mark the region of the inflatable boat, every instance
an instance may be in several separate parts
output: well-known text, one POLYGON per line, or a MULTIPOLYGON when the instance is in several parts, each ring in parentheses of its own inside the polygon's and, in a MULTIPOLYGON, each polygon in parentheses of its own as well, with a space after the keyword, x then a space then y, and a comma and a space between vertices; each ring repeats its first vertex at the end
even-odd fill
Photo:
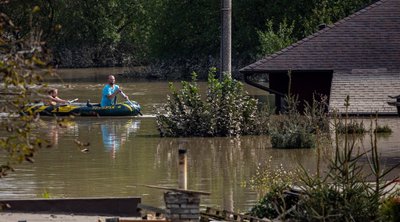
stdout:
POLYGON ((45 105, 42 103, 28 105, 24 110, 25 113, 38 113, 44 116, 64 116, 68 115, 83 116, 136 116, 141 114, 141 107, 137 102, 131 101, 130 102, 120 103, 110 106, 101 107, 100 104, 78 103, 74 103, 62 105, 45 105))

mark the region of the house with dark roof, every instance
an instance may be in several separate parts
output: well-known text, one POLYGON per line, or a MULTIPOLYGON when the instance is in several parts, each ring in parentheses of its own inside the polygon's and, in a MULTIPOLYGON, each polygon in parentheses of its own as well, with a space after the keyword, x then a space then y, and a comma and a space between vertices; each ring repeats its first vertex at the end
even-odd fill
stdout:
POLYGON ((349 94, 350 102, 349 113, 366 114, 378 112, 380 114, 396 114, 396 108, 386 103, 391 100, 388 96, 400 95, 400 0, 381 0, 329 26, 276 53, 243 68, 239 71, 244 75, 246 81, 252 85, 266 90, 276 95, 276 106, 280 106, 282 96, 288 93, 289 81, 288 72, 291 72, 291 82, 290 93, 298 96, 300 101, 312 101, 313 93, 323 94, 329 97, 329 111, 345 112, 344 100, 349 94), (261 74, 268 74, 268 86, 252 81, 252 77, 261 74))

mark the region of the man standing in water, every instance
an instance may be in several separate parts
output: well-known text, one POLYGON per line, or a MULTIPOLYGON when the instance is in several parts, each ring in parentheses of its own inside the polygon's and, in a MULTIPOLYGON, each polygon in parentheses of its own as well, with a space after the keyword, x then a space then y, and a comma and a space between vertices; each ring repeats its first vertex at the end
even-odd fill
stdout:
POLYGON ((115 105, 116 103, 117 96, 120 92, 125 99, 128 99, 128 96, 127 96, 121 91, 119 86, 115 84, 115 78, 113 75, 109 75, 108 78, 108 82, 104 87, 102 91, 101 107, 115 105))

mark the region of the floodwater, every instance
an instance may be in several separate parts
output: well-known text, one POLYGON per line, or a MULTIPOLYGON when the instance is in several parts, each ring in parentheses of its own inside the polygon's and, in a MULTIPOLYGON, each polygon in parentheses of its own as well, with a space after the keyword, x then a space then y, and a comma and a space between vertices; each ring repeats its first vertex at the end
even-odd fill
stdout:
MULTIPOLYGON (((178 148, 186 148, 188 157, 188 189, 211 192, 211 195, 202 197, 202 205, 238 211, 246 211, 257 202, 258 197, 256 193, 242 184, 256 173, 257 167, 262 166, 271 158, 273 167, 281 165, 289 170, 296 168, 300 164, 315 172, 317 160, 317 153, 315 149, 294 149, 288 150, 272 149, 267 136, 245 136, 238 138, 160 138, 155 123, 155 108, 160 108, 166 101, 168 82, 147 82, 121 79, 117 77, 117 82, 131 99, 137 101, 142 105, 144 117, 103 117, 99 118, 89 117, 78 117, 72 120, 64 127, 58 127, 54 118, 43 118, 40 122, 38 132, 41 136, 54 143, 54 147, 40 150, 33 164, 21 164, 16 171, 0 181, 0 197, 5 198, 33 198, 48 194, 52 197, 77 197, 140 196, 144 204, 163 207, 163 191, 146 187, 142 185, 153 185, 171 187, 178 187, 178 148), (77 146, 75 140, 91 144, 86 147, 77 146), (88 148, 89 152, 81 152, 82 148, 88 148)), ((121 73, 121 69, 82 69, 78 70, 62 70, 63 83, 55 79, 50 85, 59 88, 60 97, 68 99, 78 98, 82 102, 88 100, 98 103, 103 85, 108 73, 121 73)), ((388 124, 394 132, 389 135, 379 136, 378 143, 383 161, 388 167, 400 161, 400 117, 378 119, 381 124, 388 124)), ((250 94, 262 98, 265 92, 246 86, 250 94)), ((369 147, 369 139, 366 135, 360 144, 361 149, 369 147)), ((330 148, 323 151, 322 160, 326 160, 333 153, 330 148)), ((390 176, 399 175, 400 169, 396 169, 390 176)), ((365 125, 369 125, 369 120, 365 119, 365 125)), ((204 89, 205 83, 200 84, 204 89)))

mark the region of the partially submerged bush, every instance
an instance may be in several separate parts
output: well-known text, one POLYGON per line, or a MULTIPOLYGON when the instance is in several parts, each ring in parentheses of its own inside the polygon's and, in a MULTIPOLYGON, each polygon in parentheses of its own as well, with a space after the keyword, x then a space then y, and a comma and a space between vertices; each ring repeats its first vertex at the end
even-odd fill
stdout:
MULTIPOLYGON (((340 134, 346 134, 344 133, 353 134, 363 134, 369 131, 369 130, 366 129, 363 123, 363 121, 357 121, 353 120, 348 123, 346 128, 343 122, 340 123, 336 130, 340 134)), ((375 133, 390 133, 392 132, 391 128, 387 125, 381 126, 382 125, 378 125, 373 131, 375 133)))
POLYGON ((313 94, 313 100, 311 104, 306 101, 305 100, 304 117, 306 118, 307 122, 313 133, 320 133, 325 134, 329 133, 330 127, 329 127, 328 106, 329 108, 328 101, 328 97, 325 95, 319 95, 313 94))
POLYGON ((376 129, 373 131, 376 133, 392 133, 392 129, 387 125, 381 126, 383 125, 378 125, 376 129))
POLYGON ((201 99, 199 88, 196 82, 196 75, 193 74, 192 82, 182 82, 182 89, 178 91, 172 84, 170 84, 171 96, 168 96, 168 101, 164 108, 166 112, 165 114, 158 113, 156 117, 157 126, 161 136, 170 136, 174 137, 181 136, 231 136, 247 134, 259 134, 261 128, 258 119, 257 101, 253 99, 243 90, 243 84, 225 75, 221 82, 216 77, 216 69, 211 69, 209 73, 207 94, 205 100, 201 99))
POLYGON ((337 126, 336 131, 340 134, 362 134, 367 132, 367 130, 364 126, 363 122, 351 121, 346 125, 342 122, 337 126))
POLYGON ((289 122, 287 118, 282 121, 280 125, 270 130, 271 143, 273 148, 311 148, 315 147, 315 136, 313 133, 309 132, 305 125, 301 124, 296 125, 296 123, 290 121, 289 122))
POLYGON ((329 131, 329 124, 326 111, 326 97, 321 97, 320 101, 314 98, 312 105, 306 104, 304 116, 298 110, 298 102, 296 97, 292 96, 287 96, 285 99, 287 105, 284 113, 276 118, 271 118, 271 124, 270 131, 271 143, 273 148, 311 148, 316 146, 316 134, 325 133, 329 131))

